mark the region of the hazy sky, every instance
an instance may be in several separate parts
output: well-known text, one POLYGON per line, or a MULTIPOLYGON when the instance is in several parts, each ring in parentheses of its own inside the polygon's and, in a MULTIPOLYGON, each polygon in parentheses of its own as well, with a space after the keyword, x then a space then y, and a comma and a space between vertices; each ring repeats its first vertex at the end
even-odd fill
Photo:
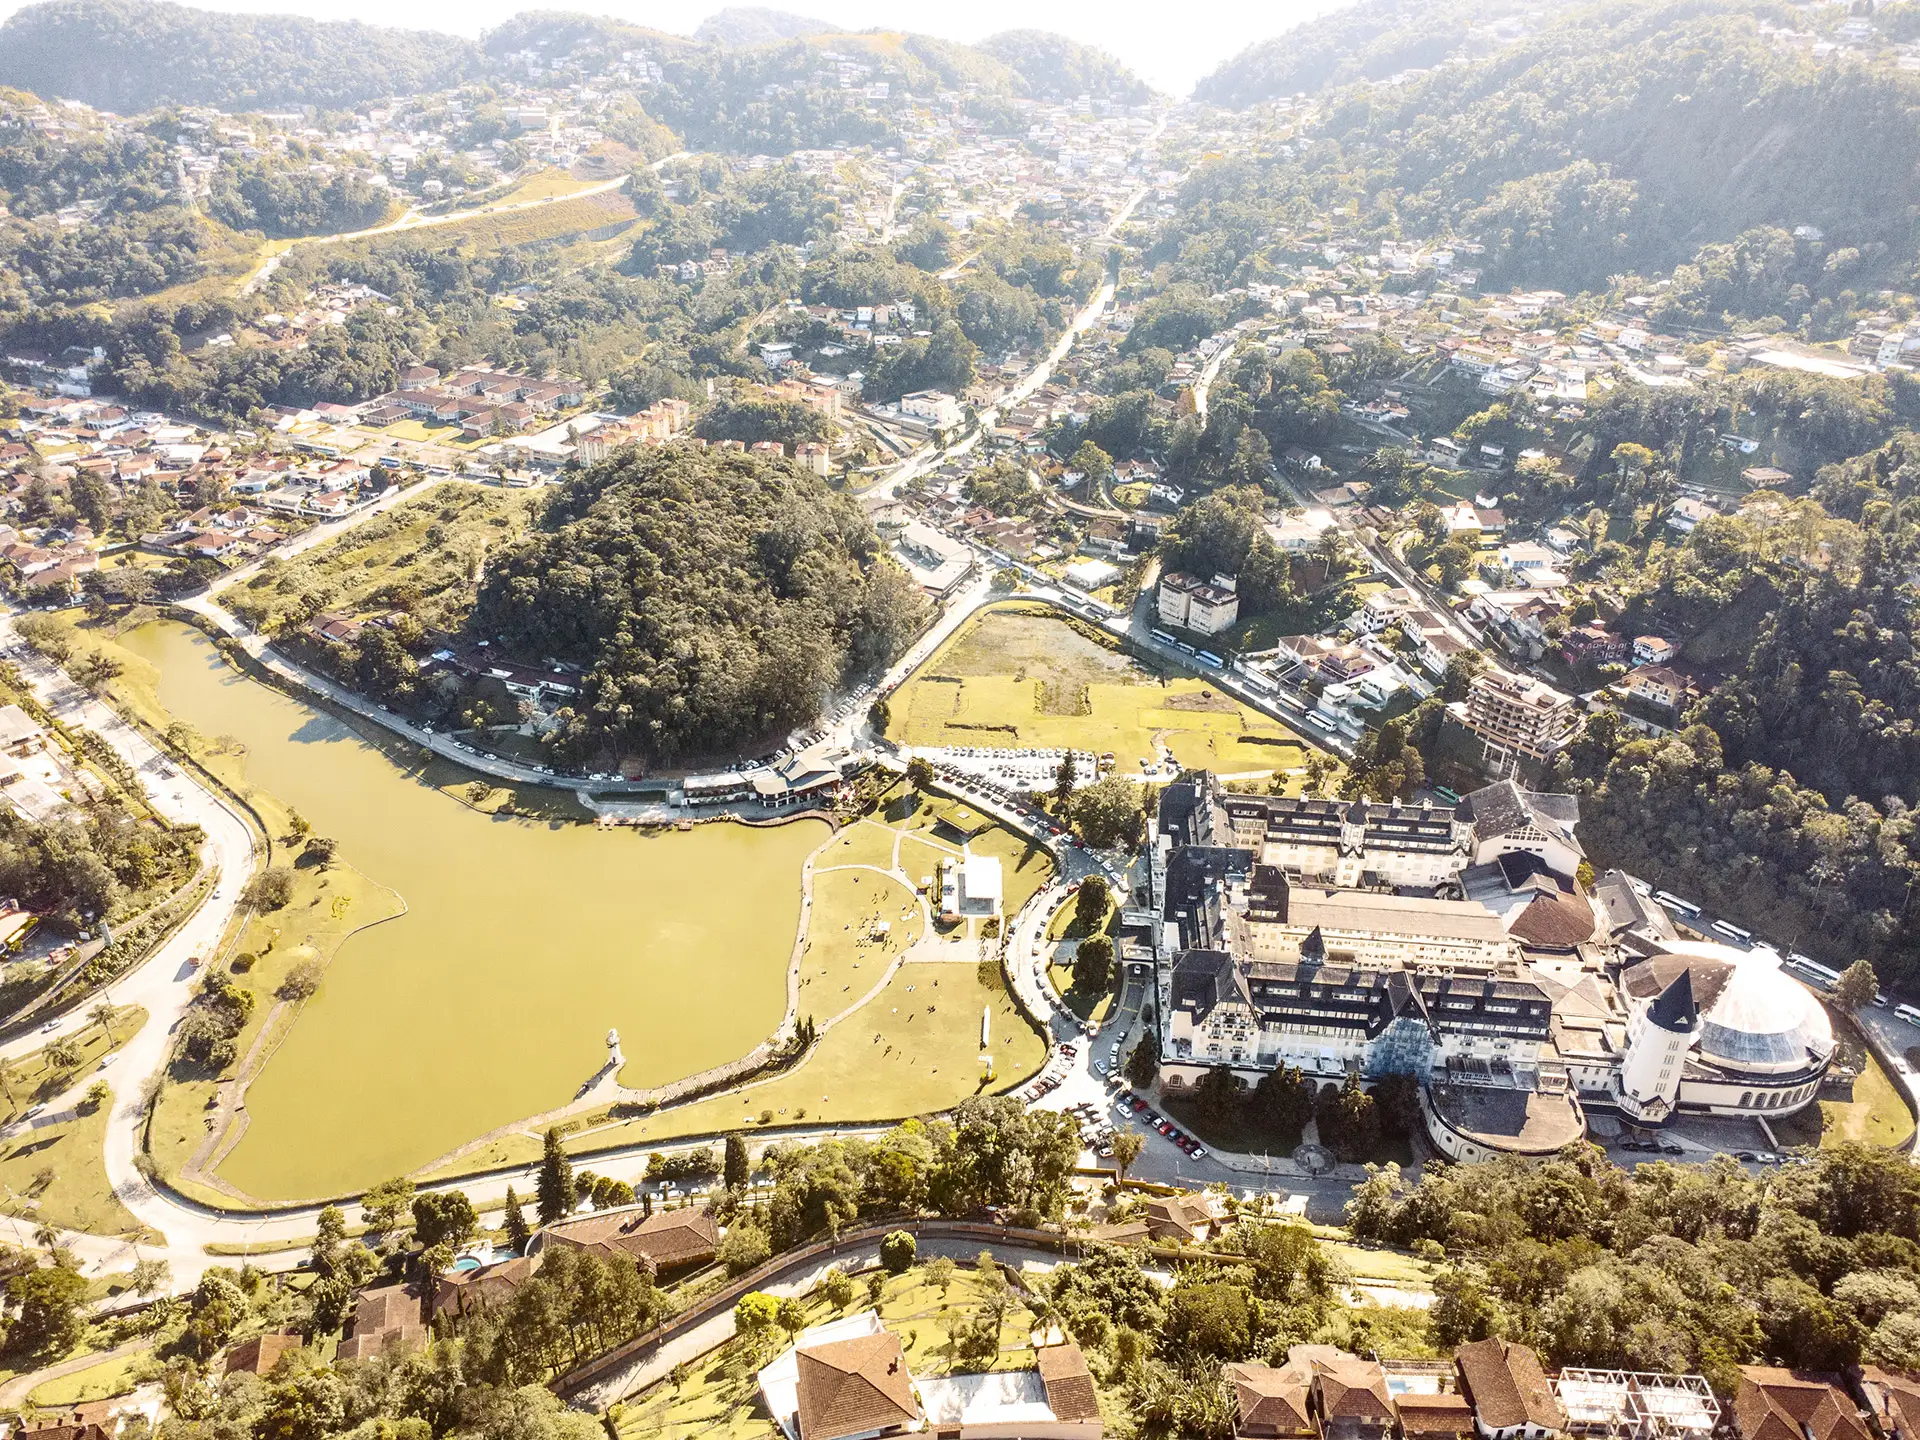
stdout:
MULTIPOLYGON (((1004 28, 1027 27, 1053 29, 1111 51, 1158 88, 1183 96, 1198 78, 1247 45, 1342 4, 1339 0, 1214 0, 1195 12, 1178 3, 1147 3, 1143 0, 966 0, 962 3, 931 3, 921 0, 798 0, 772 7, 814 16, 851 29, 885 26, 910 29, 962 41, 974 41, 1004 28)), ((186 0, 202 7, 235 11, 279 11, 474 34, 524 9, 545 8, 605 13, 675 33, 690 33, 707 14, 724 7, 725 0, 472 0, 404 0, 404 4, 370 0, 186 0)), ((0 17, 20 7, 24 0, 0 0, 0 17)))

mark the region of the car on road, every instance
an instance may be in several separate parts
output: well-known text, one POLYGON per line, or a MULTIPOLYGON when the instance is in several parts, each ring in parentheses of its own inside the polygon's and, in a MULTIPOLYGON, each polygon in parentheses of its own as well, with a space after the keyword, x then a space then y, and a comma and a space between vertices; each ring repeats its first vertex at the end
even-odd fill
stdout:
POLYGON ((40 1027, 40 1033, 46 1034, 50 1034, 56 1031, 59 1027, 59 1021, 56 1019, 47 1022, 40 1027))

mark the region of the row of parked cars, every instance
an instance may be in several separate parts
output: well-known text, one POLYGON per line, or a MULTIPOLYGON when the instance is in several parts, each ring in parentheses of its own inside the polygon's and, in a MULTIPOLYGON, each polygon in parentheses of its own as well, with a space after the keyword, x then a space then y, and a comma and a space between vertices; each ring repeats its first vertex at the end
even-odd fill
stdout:
POLYGON ((1193 1159, 1204 1159, 1208 1153, 1204 1146, 1192 1137, 1187 1135, 1165 1117, 1159 1114, 1143 1099, 1131 1090, 1122 1090, 1115 1097, 1113 1108, 1169 1140, 1193 1159))

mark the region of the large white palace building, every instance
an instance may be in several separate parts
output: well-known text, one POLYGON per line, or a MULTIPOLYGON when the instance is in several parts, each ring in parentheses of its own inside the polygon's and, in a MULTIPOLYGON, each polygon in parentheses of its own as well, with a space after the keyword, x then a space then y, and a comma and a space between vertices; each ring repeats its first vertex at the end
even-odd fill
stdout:
POLYGON ((1176 1091, 1221 1068, 1248 1084, 1284 1065, 1324 1085, 1404 1073, 1420 1080, 1429 1133, 1442 1151, 1467 1159, 1504 1151, 1544 1154, 1584 1135, 1590 1110, 1653 1127, 1686 1113, 1783 1115, 1812 1101, 1835 1047, 1824 1008, 1770 953, 1683 939, 1638 882, 1613 872, 1585 886, 1575 800, 1499 781, 1447 808, 1231 794, 1208 772, 1188 772, 1162 792, 1152 840, 1150 938, 1156 968, 1162 1084, 1176 1091))

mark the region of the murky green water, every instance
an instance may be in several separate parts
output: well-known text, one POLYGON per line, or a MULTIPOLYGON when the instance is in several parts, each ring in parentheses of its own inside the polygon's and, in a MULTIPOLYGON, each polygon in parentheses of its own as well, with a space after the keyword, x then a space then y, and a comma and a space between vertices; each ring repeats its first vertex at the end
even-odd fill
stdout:
POLYGON ((357 1187, 418 1166, 489 1129, 565 1103, 604 1060, 607 1028, 622 1032, 628 1085, 657 1085, 745 1053, 774 1028, 784 1008, 785 972, 798 919, 800 862, 827 832, 815 822, 761 830, 720 824, 663 836, 485 818, 412 777, 341 722, 235 673, 196 630, 158 623, 120 641, 159 668, 161 703, 204 733, 233 736, 246 746, 248 778, 300 811, 354 866, 403 895, 410 913, 349 938, 295 1028, 248 1092, 249 1129, 219 1173, 260 1199, 301 1198, 357 1187))

